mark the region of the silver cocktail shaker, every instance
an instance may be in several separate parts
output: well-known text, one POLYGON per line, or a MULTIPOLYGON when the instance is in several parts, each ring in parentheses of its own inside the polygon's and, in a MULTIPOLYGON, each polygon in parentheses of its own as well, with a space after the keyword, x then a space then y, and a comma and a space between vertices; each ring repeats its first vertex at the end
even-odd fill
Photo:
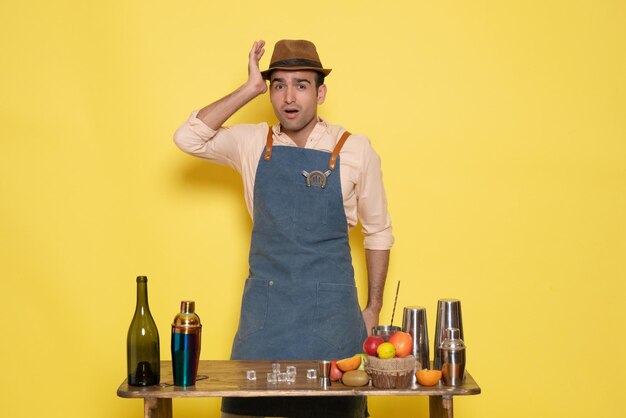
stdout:
POLYGON ((457 299, 442 299, 438 301, 436 323, 434 337, 434 369, 440 370, 442 366, 442 352, 440 348, 441 344, 444 340, 445 336, 445 330, 449 328, 455 328, 459 330, 460 334, 459 338, 463 341, 464 337, 461 310, 461 302, 457 299))
POLYGON ((194 386, 196 381, 201 347, 201 334, 202 326, 199 318, 195 311, 195 301, 182 301, 180 313, 176 315, 172 324, 172 338, 171 342, 172 362, 174 382, 175 386, 194 386))
POLYGON ((457 328, 449 328, 445 330, 445 337, 440 347, 442 354, 442 376, 445 385, 452 386, 457 386, 461 385, 463 381, 466 359, 466 350, 464 342, 460 338, 460 330, 457 328))
POLYGON ((402 330, 411 335, 413 342, 413 349, 411 354, 415 357, 418 363, 417 370, 420 370, 426 368, 430 368, 429 355, 429 344, 427 320, 425 307, 417 306, 409 306, 404 308, 403 315, 402 330))

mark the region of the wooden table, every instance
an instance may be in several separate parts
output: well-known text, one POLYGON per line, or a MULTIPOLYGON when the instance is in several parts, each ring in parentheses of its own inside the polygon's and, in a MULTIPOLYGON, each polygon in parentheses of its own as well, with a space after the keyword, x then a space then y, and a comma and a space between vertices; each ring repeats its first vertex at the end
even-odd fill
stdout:
POLYGON ((306 379, 306 369, 317 369, 317 362, 305 360, 279 361, 250 361, 204 360, 200 362, 198 376, 206 376, 206 379, 197 381, 195 386, 186 388, 173 386, 171 361, 161 361, 161 385, 146 387, 129 386, 126 379, 118 388, 117 395, 124 398, 144 398, 144 418, 172 418, 172 398, 223 397, 322 396, 429 396, 430 418, 453 418, 453 396, 475 395, 481 392, 480 388, 471 376, 466 371, 464 385, 455 387, 443 386, 423 387, 418 385, 405 389, 380 389, 368 386, 354 388, 345 386, 338 382, 333 382, 331 386, 325 389, 320 386, 319 380, 306 379), (267 373, 271 371, 271 365, 275 362, 280 362, 283 372, 289 364, 297 367, 296 383, 267 383, 267 373), (257 381, 249 381, 246 377, 246 370, 256 370, 257 381))

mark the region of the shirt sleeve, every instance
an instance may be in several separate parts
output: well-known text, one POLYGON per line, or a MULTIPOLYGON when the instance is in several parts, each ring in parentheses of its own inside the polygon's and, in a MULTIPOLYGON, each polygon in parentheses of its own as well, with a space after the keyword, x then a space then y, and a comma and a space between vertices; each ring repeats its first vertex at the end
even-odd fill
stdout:
POLYGON ((232 127, 223 127, 217 130, 212 129, 203 123, 197 116, 198 111, 194 111, 185 123, 177 129, 174 135, 174 142, 181 150, 191 155, 205 159, 217 164, 229 166, 241 173, 242 169, 242 145, 257 133, 259 127, 256 125, 236 125, 232 127))
POLYGON ((368 140, 363 148, 363 169, 360 174, 356 186, 358 216, 361 224, 364 237, 364 248, 372 250, 387 250, 391 248, 394 242, 391 219, 387 207, 387 200, 382 178, 381 159, 374 150, 368 140))

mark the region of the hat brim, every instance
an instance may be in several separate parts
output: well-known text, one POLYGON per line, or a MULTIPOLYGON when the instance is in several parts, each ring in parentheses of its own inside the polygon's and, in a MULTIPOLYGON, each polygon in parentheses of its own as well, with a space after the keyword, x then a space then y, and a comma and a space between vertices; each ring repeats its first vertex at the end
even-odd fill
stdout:
POLYGON ((297 71, 308 70, 317 72, 322 74, 326 77, 333 69, 326 69, 317 67, 305 66, 293 66, 285 67, 279 66, 277 67, 272 67, 266 70, 261 72, 262 76, 265 80, 269 80, 271 72, 278 70, 291 71, 297 71))

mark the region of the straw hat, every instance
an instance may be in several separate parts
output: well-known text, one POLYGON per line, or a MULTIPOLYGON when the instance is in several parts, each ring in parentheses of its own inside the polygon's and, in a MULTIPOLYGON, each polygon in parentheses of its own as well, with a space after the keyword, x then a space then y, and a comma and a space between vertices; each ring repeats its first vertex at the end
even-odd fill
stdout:
POLYGON ((268 79, 272 70, 288 70, 292 71, 301 70, 311 70, 319 72, 327 76, 331 71, 331 69, 324 69, 321 62, 315 46, 312 42, 305 40, 280 40, 275 45, 271 59, 269 68, 261 73, 264 79, 268 79))

